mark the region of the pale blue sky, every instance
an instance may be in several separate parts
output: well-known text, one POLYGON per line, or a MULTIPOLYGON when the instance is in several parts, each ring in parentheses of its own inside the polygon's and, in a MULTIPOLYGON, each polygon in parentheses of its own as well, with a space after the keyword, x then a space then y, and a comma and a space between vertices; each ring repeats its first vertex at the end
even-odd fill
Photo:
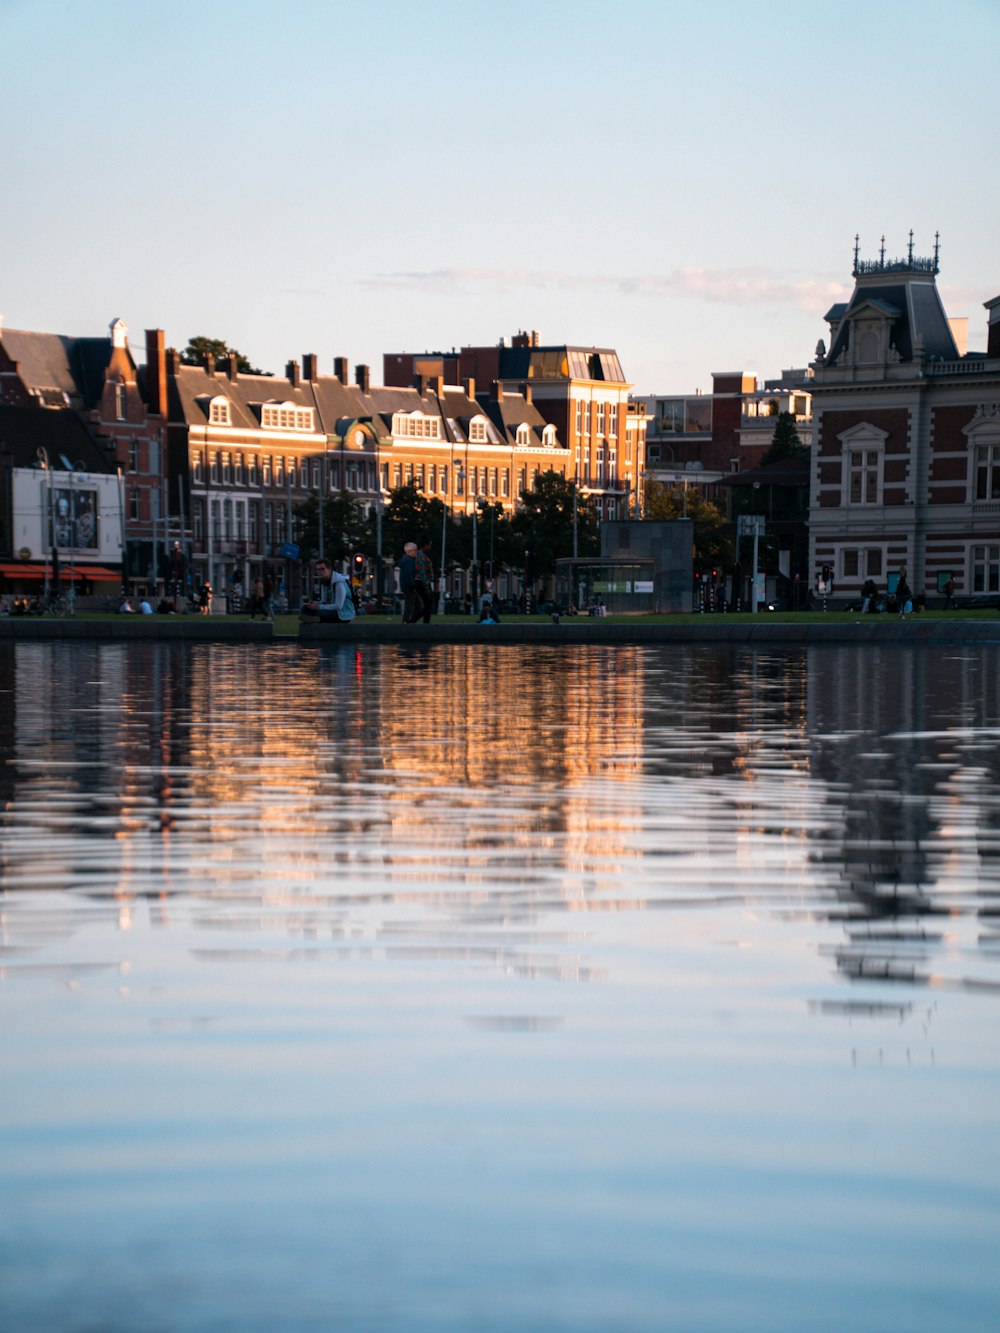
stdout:
POLYGON ((383 352, 493 343, 523 328, 540 330, 543 341, 613 345, 640 393, 709 390, 712 370, 745 370, 764 377, 810 360, 830 303, 848 297, 854 233, 865 256, 904 253, 912 226, 917 254, 931 254, 935 229, 941 232, 940 288, 949 314, 970 316, 970 348, 985 348, 985 301, 1000 294, 998 144, 1000 93, 992 58, 1000 43, 1000 0, 871 0, 674 3, 670 0, 457 0, 271 3, 266 0, 82 5, 75 0, 0 0, 0 70, 5 128, 0 167, 0 310, 8 327, 96 335, 121 315, 141 356, 142 329, 158 325, 177 347, 197 332, 225 338, 268 370, 313 351, 326 371, 337 354, 371 365, 378 382, 383 352))

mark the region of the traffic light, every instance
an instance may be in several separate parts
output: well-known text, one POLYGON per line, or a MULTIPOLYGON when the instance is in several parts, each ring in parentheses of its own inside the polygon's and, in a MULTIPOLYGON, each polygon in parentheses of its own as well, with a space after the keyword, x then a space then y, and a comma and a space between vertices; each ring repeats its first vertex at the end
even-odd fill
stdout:
POLYGON ((822 565, 821 576, 823 583, 830 583, 831 573, 831 567, 828 563, 822 565))
POLYGON ((359 577, 363 575, 365 564, 365 557, 363 553, 359 552, 355 552, 352 556, 352 570, 355 575, 359 577))

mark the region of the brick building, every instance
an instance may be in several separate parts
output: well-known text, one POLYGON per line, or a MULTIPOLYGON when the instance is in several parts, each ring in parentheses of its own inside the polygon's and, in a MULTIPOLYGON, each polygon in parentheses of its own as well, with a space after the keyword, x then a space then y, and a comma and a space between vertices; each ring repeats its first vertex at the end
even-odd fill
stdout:
POLYGON ((933 598, 953 575, 959 595, 1000 590, 1000 297, 988 302, 987 351, 967 352, 965 322, 948 320, 937 290, 938 244, 932 258, 914 257, 912 235, 905 258, 886 259, 884 242, 878 259, 862 262, 855 247, 852 299, 829 310, 830 346, 820 342, 812 372, 813 448, 810 490, 810 570, 814 580, 824 564, 831 567, 838 599, 855 597, 868 577, 890 592, 903 568, 914 593, 933 598))
MULTIPOLYGON (((624 518, 640 504, 645 458, 645 410, 629 401, 630 384, 625 379, 617 353, 613 349, 556 344, 543 345, 537 332, 519 332, 510 341, 486 347, 467 346, 452 352, 385 353, 382 374, 387 384, 408 385, 418 375, 438 375, 448 382, 460 383, 496 418, 489 404, 519 395, 554 431, 553 439, 568 457, 554 461, 554 467, 595 497, 601 518, 624 518)), ((513 502, 525 486, 515 486, 513 502)))

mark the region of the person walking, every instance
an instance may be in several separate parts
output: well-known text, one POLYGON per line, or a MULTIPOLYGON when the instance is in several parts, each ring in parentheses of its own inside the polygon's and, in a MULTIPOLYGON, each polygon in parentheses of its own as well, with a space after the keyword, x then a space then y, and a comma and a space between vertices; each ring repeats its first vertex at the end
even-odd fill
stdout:
POLYGON ((431 554, 431 538, 423 537, 415 558, 416 562, 415 587, 420 604, 413 619, 421 619, 426 624, 430 624, 433 605, 434 572, 431 554))
POLYGON ((403 596, 402 622, 406 624, 416 622, 418 600, 416 586, 416 558, 418 550, 416 542, 409 541, 404 544, 404 552, 398 564, 400 590, 403 596))
POLYGON ((896 599, 900 619, 904 619, 913 609, 912 592, 906 580, 905 571, 900 576, 896 590, 896 599))
POLYGON ((950 577, 944 586, 945 600, 943 609, 946 611, 952 608, 955 604, 954 594, 955 592, 955 584, 954 577, 950 577))

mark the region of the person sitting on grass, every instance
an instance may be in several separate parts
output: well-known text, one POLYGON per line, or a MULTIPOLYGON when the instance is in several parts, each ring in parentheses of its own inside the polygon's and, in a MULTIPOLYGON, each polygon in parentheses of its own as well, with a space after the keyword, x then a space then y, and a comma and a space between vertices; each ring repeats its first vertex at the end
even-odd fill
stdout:
POLYGON ((352 620, 356 612, 349 581, 344 575, 334 571, 330 561, 320 557, 315 564, 315 574, 319 589, 319 597, 309 599, 303 602, 300 615, 306 621, 318 620, 322 623, 335 623, 352 620))

